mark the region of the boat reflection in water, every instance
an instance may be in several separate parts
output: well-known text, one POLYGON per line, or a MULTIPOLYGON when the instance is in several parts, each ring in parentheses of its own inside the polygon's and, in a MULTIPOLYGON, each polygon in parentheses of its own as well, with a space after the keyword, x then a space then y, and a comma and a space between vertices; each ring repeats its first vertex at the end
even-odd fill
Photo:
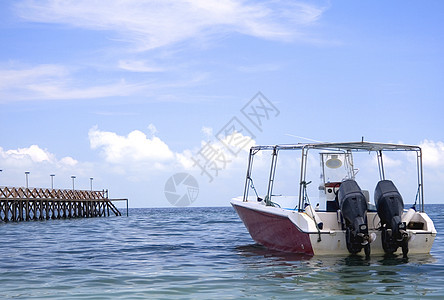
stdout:
POLYGON ((397 296, 415 297, 432 294, 438 289, 432 283, 428 287, 429 277, 442 272, 438 270, 429 270, 430 265, 437 261, 431 254, 417 254, 404 258, 400 255, 389 255, 373 256, 368 259, 361 255, 323 255, 315 256, 271 250, 259 244, 249 244, 232 249, 241 257, 242 273, 246 279, 257 282, 254 278, 267 285, 274 294, 298 293, 302 295, 321 296, 329 295, 333 296, 358 296, 364 298, 383 295, 390 297, 397 296))

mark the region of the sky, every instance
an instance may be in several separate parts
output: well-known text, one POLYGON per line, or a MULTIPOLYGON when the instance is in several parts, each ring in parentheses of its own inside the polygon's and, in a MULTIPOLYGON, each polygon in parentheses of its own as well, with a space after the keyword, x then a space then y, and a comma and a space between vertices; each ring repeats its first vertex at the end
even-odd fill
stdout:
MULTIPOLYGON (((423 146, 424 155, 425 203, 440 203, 440 187, 444 181, 444 87, 444 1, 282 1, 200 0, 116 1, 18 0, 0 1, 0 186, 24 186, 27 170, 30 187, 51 187, 50 174, 54 174, 54 188, 73 188, 71 176, 75 176, 75 189, 90 189, 91 177, 94 190, 108 189, 111 198, 129 198, 130 207, 167 207, 180 205, 165 193, 171 186, 171 177, 178 183, 185 178, 195 178, 191 185, 197 189, 189 199, 192 206, 228 206, 231 198, 242 194, 247 163, 248 148, 253 145, 307 142, 311 140, 331 142, 361 141, 404 143, 423 146)), ((392 177, 399 182, 407 182, 403 166, 410 162, 405 156, 395 161, 392 177)), ((189 195, 183 185, 174 185, 178 195, 189 195)), ((282 161, 291 165, 292 157, 282 161)), ((413 197, 405 195, 405 203, 413 197)))

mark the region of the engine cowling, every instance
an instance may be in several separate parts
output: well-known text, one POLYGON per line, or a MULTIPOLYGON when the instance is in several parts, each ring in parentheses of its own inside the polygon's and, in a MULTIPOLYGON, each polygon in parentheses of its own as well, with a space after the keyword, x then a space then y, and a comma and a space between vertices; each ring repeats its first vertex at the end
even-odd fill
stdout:
POLYGON ((338 193, 338 200, 342 215, 345 221, 347 246, 348 251, 353 254, 360 252, 363 247, 367 257, 370 253, 368 228, 367 221, 367 202, 365 197, 356 181, 349 179, 351 180, 346 180, 341 183, 338 193))
POLYGON ((406 256, 408 251, 408 234, 406 230, 406 223, 402 221, 401 217, 403 212, 404 205, 402 197, 393 182, 389 180, 380 180, 375 189, 374 197, 378 215, 381 221, 382 228, 382 238, 383 248, 386 253, 391 254, 395 252, 400 246, 402 248, 404 256, 406 256))

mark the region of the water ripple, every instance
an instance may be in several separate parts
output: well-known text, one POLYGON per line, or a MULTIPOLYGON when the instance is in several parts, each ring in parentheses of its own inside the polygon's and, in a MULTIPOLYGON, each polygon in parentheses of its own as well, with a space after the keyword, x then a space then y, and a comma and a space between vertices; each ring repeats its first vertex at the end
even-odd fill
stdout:
MULTIPOLYGON (((410 255, 409 258, 372 256, 370 260, 348 256, 339 257, 331 256, 316 257, 272 251, 253 243, 245 228, 231 208, 176 208, 172 209, 132 209, 129 218, 121 217, 44 221, 1 224, 2 247, 0 247, 0 298, 14 298, 37 299, 45 298, 90 299, 210 299, 214 298, 235 299, 269 298, 273 299, 314 298, 334 299, 341 298, 444 298, 444 267, 443 262, 444 240, 438 235, 430 255, 410 255)), ((439 233, 444 231, 444 205, 437 205, 428 209, 439 233)))

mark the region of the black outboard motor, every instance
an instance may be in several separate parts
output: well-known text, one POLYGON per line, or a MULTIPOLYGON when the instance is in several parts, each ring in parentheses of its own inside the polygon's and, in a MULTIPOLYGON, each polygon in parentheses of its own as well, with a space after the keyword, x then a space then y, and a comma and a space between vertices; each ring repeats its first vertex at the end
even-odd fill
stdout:
POLYGON ((401 217, 404 206, 403 199, 392 181, 388 180, 382 180, 376 185, 374 197, 378 215, 381 221, 382 228, 382 245, 385 252, 392 255, 399 247, 402 247, 403 256, 406 257, 408 252, 408 234, 406 230, 406 223, 401 221, 401 217))
POLYGON ((367 259, 370 254, 370 247, 368 230, 367 219, 367 201, 360 188, 355 180, 346 180, 341 183, 338 193, 338 199, 343 218, 345 219, 347 248, 350 253, 354 254, 359 253, 363 247, 367 259))

